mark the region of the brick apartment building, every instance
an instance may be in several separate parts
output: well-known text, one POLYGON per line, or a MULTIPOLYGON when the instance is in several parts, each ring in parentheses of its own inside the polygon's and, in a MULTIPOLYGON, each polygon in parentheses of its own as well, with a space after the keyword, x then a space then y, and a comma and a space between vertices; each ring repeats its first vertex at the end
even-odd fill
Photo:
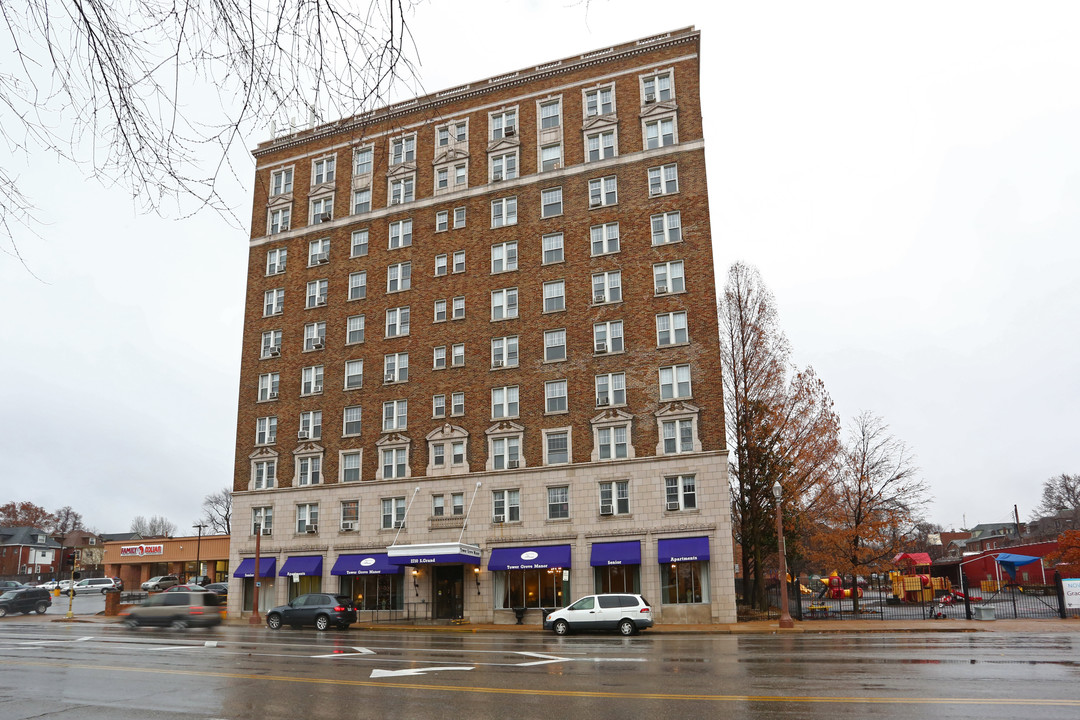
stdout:
POLYGON ((725 427, 699 85, 700 33, 688 28, 516 71, 270 140, 258 146, 237 430, 230 612, 251 611, 257 530, 262 609, 311 591, 350 593, 365 616, 514 623, 517 607, 535 624, 544 609, 592 592, 642 592, 660 623, 735 621, 725 427))

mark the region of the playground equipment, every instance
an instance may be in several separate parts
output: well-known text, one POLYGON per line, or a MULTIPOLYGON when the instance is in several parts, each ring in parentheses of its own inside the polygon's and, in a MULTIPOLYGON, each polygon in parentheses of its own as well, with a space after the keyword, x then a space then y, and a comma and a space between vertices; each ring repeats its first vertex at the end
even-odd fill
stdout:
MULTIPOLYGON (((821 579, 825 586, 821 597, 826 597, 830 599, 851 599, 852 588, 843 588, 843 578, 838 576, 837 572, 833 571, 829 576, 821 579)), ((862 599, 863 593, 862 587, 857 587, 857 597, 862 599)))
POLYGON ((933 601, 936 596, 944 594, 952 596, 951 582, 946 577, 931 577, 930 572, 931 559, 927 553, 900 553, 892 560, 900 569, 889 573, 893 596, 904 602, 916 603, 933 601))

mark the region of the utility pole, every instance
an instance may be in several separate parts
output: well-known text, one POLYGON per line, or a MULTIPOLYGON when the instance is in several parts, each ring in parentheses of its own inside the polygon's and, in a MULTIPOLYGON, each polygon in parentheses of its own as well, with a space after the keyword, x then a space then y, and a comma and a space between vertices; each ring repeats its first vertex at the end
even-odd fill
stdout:
POLYGON ((1017 544, 1020 544, 1021 534, 1020 522, 1019 519, 1017 505, 1014 503, 1014 517, 1016 532, 1017 540, 1017 544))
POLYGON ((196 575, 201 578, 203 574, 201 566, 201 540, 202 530, 208 526, 202 523, 193 525, 198 531, 196 566, 196 575))
POLYGON ((256 522, 254 527, 256 536, 255 547, 255 554, 253 592, 253 612, 248 624, 255 625, 261 624, 262 621, 259 614, 260 569, 261 561, 261 546, 262 522, 256 522))

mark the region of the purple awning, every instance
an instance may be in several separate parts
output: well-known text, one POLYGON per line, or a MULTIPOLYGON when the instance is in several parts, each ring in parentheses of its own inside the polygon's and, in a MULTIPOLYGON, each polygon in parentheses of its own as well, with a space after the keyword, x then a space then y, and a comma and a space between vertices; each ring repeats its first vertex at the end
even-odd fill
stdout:
POLYGON ((362 575, 395 574, 403 574, 404 566, 392 564, 385 553, 375 554, 358 554, 342 555, 338 557, 331 571, 331 575, 343 576, 362 575))
POLYGON ((708 537, 692 537, 688 538, 662 539, 658 543, 658 563, 664 563, 697 561, 710 559, 708 537))
MULTIPOLYGON (((244 558, 232 576, 237 577, 246 578, 255 576, 255 558, 244 558)), ((272 557, 261 557, 259 565, 259 577, 273 577, 276 565, 276 558, 272 557)))
POLYGON ((592 545, 590 566, 637 565, 641 564, 641 552, 640 541, 625 541, 623 542, 597 543, 592 545))
POLYGON ((566 545, 553 546, 502 548, 492 549, 487 569, 494 571, 501 570, 565 568, 571 567, 571 545, 566 545))
POLYGON ((323 560, 322 556, 289 556, 279 572, 279 576, 299 575, 310 576, 321 576, 323 560))

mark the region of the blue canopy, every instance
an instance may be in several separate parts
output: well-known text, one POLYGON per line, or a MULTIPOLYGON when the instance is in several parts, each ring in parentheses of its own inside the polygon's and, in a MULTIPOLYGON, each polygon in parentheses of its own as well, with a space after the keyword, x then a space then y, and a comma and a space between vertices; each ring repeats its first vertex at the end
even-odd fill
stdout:
POLYGON ((322 574, 322 568, 323 558, 320 556, 289 556, 279 572, 279 576, 299 575, 312 576, 318 576, 322 574))
POLYGON ((358 575, 403 574, 404 566, 392 564, 385 553, 378 553, 374 554, 351 554, 338 556, 330 575, 345 576, 358 575))
POLYGON ((1021 555, 1008 553, 999 553, 995 559, 998 564, 1015 580, 1017 569, 1032 563, 1039 562, 1041 568, 1041 557, 1021 555))
POLYGON ((690 538, 660 539, 658 543, 658 563, 665 563, 684 562, 706 560, 710 558, 708 537, 692 537, 690 538))
MULTIPOLYGON (((255 576, 255 558, 244 558, 240 565, 234 572, 233 576, 244 578, 255 576)), ((273 577, 276 564, 276 558, 272 557, 261 557, 259 565, 259 577, 273 577)))
POLYGON ((624 541, 626 542, 593 543, 590 562, 591 566, 634 565, 640 565, 641 559, 640 541, 624 541))
POLYGON ((558 546, 522 547, 512 548, 495 548, 491 552, 487 569, 494 571, 503 570, 531 569, 571 568, 571 545, 560 545, 558 546))

